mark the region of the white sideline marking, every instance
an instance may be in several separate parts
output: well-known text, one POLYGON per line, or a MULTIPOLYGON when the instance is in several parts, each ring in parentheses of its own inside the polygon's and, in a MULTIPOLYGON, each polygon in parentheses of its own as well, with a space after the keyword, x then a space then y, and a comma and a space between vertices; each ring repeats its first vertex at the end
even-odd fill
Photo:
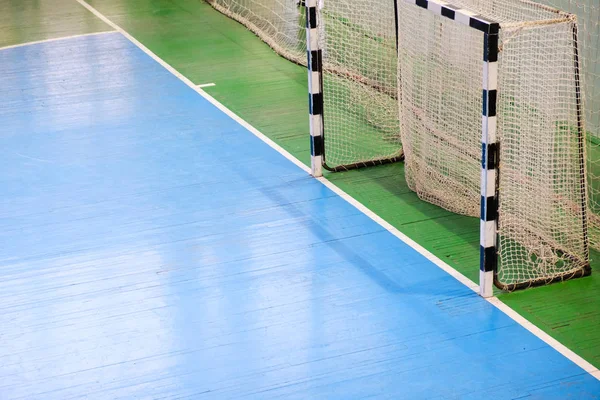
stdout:
POLYGON ((216 84, 214 83, 205 83, 207 84, 203 84, 197 85, 198 88, 202 88, 216 86, 216 84))
POLYGON ((1 47, 0 46, 0 50, 4 50, 14 48, 27 46, 37 44, 50 42, 63 40, 76 38, 80 37, 100 35, 114 33, 118 33, 118 30, 113 30, 109 31, 97 32, 91 33, 79 34, 61 37, 53 38, 23 43, 1 47))
MULTIPOLYGON (((211 96, 196 85, 190 80, 151 51, 145 46, 122 28, 111 21, 98 11, 83 0, 75 0, 104 22, 113 28, 124 36, 149 56, 174 75, 231 118, 279 152, 289 160, 306 172, 310 174, 310 168, 305 165, 280 146, 267 137, 231 111, 211 96)), ((332 185, 329 181, 320 180, 328 185, 332 185)), ((344 194, 346 198, 351 198, 346 194, 344 194)))
MULTIPOLYGON (((192 82, 146 47, 123 29, 111 21, 83 0, 75 0, 103 21, 119 32, 149 56, 174 75, 227 115, 285 157, 308 174, 311 172, 309 167, 305 165, 284 149, 238 116, 192 82)), ((321 177, 316 179, 338 195, 412 248, 431 262, 472 290, 478 293, 478 285, 428 251, 339 188, 325 178, 321 177)), ((484 299, 564 356, 595 378, 600 380, 600 371, 581 357, 552 337, 534 325, 508 306, 500 301, 496 296, 484 299)))

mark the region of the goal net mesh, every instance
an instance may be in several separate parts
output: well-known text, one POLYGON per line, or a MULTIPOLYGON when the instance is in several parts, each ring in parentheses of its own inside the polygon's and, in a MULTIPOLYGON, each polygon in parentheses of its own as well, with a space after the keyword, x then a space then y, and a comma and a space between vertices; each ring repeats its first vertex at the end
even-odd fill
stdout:
POLYGON ((600 0, 539 0, 540 2, 577 15, 579 34, 579 46, 582 65, 582 85, 585 108, 585 119, 588 136, 587 140, 588 178, 590 241, 591 246, 600 251, 600 0))
MULTIPOLYGON (((394 2, 389 0, 359 0, 351 2, 336 0, 325 0, 318 14, 320 29, 320 46, 323 51, 323 78, 325 160, 328 167, 333 168, 371 163, 397 157, 402 155, 399 130, 396 70, 397 70, 395 13, 394 2)), ((245 25, 282 56, 299 64, 306 65, 305 9, 302 2, 295 0, 206 0, 217 10, 245 25)))
MULTIPOLYGON (((583 158, 583 132, 579 129, 575 63, 574 17, 528 1, 458 0, 454 4, 502 24, 499 38, 497 136, 500 148, 499 209, 498 243, 499 251, 498 281, 505 286, 543 281, 578 273, 588 263, 585 225, 585 180, 583 158)), ((457 213, 478 216, 480 200, 481 136, 483 33, 403 1, 399 5, 399 28, 400 118, 408 184, 421 198, 457 213)))
POLYGON ((397 68, 395 11, 393 1, 385 0, 372 1, 360 0, 351 2, 343 1, 325 1, 320 13, 320 22, 323 28, 320 36, 323 53, 323 83, 325 160, 328 166, 332 167, 377 161, 399 156, 401 151, 399 128, 396 72, 397 68))
POLYGON ((253 32, 278 53, 282 56, 298 64, 305 65, 307 61, 306 48, 305 17, 304 8, 295 0, 205 0, 217 10, 231 18, 241 23, 253 32))

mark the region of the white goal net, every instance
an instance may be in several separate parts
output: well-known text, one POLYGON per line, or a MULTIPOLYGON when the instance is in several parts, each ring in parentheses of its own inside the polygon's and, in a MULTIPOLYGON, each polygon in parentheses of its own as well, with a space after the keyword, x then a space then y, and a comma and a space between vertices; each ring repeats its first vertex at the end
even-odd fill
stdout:
MULTIPOLYGON (((577 40, 576 17, 526 0, 458 0, 452 5, 500 23, 498 67, 497 134, 500 161, 498 188, 499 200, 497 285, 508 289, 581 275, 588 265, 584 160, 585 131, 583 127, 576 48, 577 40)), ((481 32, 403 1, 399 6, 399 52, 401 129, 408 183, 423 199, 458 213, 475 216, 480 214, 481 181, 482 67, 484 37, 481 32)))
POLYGON ((590 245, 600 251, 600 0, 538 0, 542 3, 549 5, 576 15, 578 24, 580 56, 582 63, 582 88, 585 107, 585 126, 588 134, 587 138, 588 180, 589 207, 590 245))
MULTIPOLYGON (((318 11, 320 31, 320 46, 323 50, 324 152, 326 167, 337 170, 395 160, 402 154, 399 131, 396 70, 397 66, 395 9, 393 0, 358 0, 350 2, 337 0, 325 0, 318 11)), ((247 26, 278 53, 288 59, 299 64, 306 65, 306 22, 304 0, 207 0, 214 8, 247 26)))
POLYGON ((325 1, 319 14, 321 27, 320 41, 323 52, 323 81, 325 162, 331 168, 374 163, 400 156, 401 148, 399 131, 396 68, 397 70, 395 8, 392 0, 376 0, 340 1, 325 1))
POLYGON ((206 0, 209 4, 222 13, 244 25, 258 36, 282 56, 298 64, 306 65, 306 41, 304 8, 300 6, 299 0, 206 0))

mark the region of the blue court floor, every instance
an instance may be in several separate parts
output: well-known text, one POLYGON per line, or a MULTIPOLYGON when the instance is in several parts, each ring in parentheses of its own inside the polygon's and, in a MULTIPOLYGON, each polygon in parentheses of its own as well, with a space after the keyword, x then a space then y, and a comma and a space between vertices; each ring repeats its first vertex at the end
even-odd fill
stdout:
POLYGON ((587 399, 600 397, 600 382, 469 290, 239 125, 116 32, 0 50, 0 399, 366 399, 587 399))

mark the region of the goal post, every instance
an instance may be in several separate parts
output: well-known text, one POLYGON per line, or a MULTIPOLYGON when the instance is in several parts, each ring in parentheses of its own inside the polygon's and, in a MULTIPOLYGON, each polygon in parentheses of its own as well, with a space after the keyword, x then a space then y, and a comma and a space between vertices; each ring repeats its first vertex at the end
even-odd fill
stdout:
POLYGON ((526 0, 456 0, 454 4, 436 0, 403 0, 399 8, 399 63, 400 121, 407 183, 421 198, 455 212, 480 217, 480 293, 486 297, 493 295, 493 285, 505 290, 512 290, 590 274, 588 247, 585 165, 585 131, 583 124, 577 49, 577 26, 575 16, 526 0))
POLYGON ((320 48, 318 14, 318 0, 305 0, 306 10, 307 59, 309 95, 309 117, 311 164, 311 172, 313 176, 318 177, 322 176, 322 167, 324 163, 323 122, 323 101, 322 68, 323 61, 322 54, 322 49, 320 48))

